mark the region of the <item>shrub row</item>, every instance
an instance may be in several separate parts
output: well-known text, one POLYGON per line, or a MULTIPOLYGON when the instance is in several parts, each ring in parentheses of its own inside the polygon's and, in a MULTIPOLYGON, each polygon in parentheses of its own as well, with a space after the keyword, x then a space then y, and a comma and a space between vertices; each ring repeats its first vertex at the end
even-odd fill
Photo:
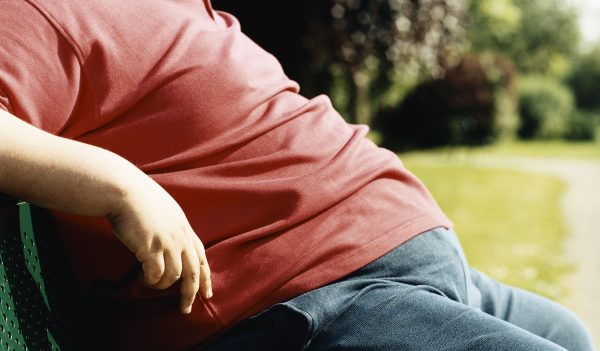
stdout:
POLYGON ((384 146, 397 150, 433 147, 448 145, 474 145, 490 143, 502 138, 545 139, 594 140, 597 121, 594 113, 576 110, 572 91, 560 82, 543 76, 523 76, 518 79, 517 88, 513 90, 514 72, 501 60, 495 59, 486 63, 485 57, 471 55, 465 57, 457 66, 449 70, 444 77, 423 83, 410 93, 400 106, 379 112, 372 126, 382 134, 384 146))

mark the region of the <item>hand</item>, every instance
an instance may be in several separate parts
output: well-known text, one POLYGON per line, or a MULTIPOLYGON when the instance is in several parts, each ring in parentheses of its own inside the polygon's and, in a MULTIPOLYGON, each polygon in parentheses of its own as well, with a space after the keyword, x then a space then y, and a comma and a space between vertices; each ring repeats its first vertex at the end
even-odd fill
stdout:
POLYGON ((50 134, 29 124, 0 108, 0 191, 41 207, 84 216, 107 216, 112 224, 113 232, 141 262, 144 273, 141 279, 148 286, 158 289, 168 288, 181 277, 181 310, 188 314, 199 288, 205 299, 211 296, 210 272, 202 244, 189 224, 182 210, 171 196, 154 181, 128 160, 106 149, 50 134), (39 177, 40 173, 52 176, 39 177))
POLYGON ((136 257, 142 264, 143 274, 140 278, 145 286, 156 289, 166 289, 181 278, 181 302, 180 306, 182 313, 190 313, 192 305, 199 289, 205 299, 212 297, 212 292, 209 266, 205 255, 204 246, 189 224, 183 211, 173 198, 153 180, 146 175, 135 180, 135 186, 129 188, 127 194, 121 203, 114 208, 108 216, 112 226, 113 232, 119 239, 136 257))

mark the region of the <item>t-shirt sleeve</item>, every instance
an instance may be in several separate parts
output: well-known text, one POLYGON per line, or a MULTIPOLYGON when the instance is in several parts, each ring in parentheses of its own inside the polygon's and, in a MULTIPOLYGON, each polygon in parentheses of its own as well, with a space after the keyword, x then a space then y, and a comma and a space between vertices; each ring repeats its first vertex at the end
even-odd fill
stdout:
POLYGON ((81 66, 73 47, 42 12, 25 1, 0 0, 0 92, 0 107, 27 122, 50 133, 59 135, 68 123, 77 102, 81 76, 81 66))

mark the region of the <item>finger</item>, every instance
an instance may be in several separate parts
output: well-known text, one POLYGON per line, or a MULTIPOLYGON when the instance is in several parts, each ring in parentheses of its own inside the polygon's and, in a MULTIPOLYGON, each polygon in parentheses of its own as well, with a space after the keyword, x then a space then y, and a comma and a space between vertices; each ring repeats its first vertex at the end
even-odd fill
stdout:
POLYGON ((191 247, 181 254, 183 266, 182 279, 180 290, 181 294, 181 309, 182 313, 190 313, 194 301, 200 285, 199 280, 200 273, 199 262, 196 250, 191 247))
POLYGON ((182 269, 181 254, 180 252, 174 253, 169 250, 163 251, 163 255, 165 263, 165 271, 160 281, 152 286, 151 287, 155 289, 165 289, 169 287, 178 280, 181 276, 182 269))
POLYGON ((164 274, 165 268, 165 264, 164 259, 162 253, 158 252, 156 253, 151 253, 146 255, 142 264, 143 275, 142 278, 142 283, 148 286, 156 284, 160 281, 164 274))
POLYGON ((202 296, 206 299, 211 298, 213 294, 212 289, 212 285, 210 275, 211 275, 210 270, 206 256, 204 247, 202 243, 196 234, 192 232, 191 237, 199 257, 200 259, 200 289, 202 296))

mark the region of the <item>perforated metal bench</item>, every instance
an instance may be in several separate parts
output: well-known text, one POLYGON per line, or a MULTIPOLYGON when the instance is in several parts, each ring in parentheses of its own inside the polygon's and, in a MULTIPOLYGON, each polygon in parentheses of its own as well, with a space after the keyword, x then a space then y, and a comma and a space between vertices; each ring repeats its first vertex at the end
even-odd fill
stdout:
POLYGON ((102 335, 98 335, 98 322, 94 317, 92 302, 80 295, 74 280, 68 269, 56 235, 52 228, 49 215, 43 209, 10 199, 1 194, 0 204, 0 350, 29 350, 33 351, 56 350, 106 350, 102 335))

